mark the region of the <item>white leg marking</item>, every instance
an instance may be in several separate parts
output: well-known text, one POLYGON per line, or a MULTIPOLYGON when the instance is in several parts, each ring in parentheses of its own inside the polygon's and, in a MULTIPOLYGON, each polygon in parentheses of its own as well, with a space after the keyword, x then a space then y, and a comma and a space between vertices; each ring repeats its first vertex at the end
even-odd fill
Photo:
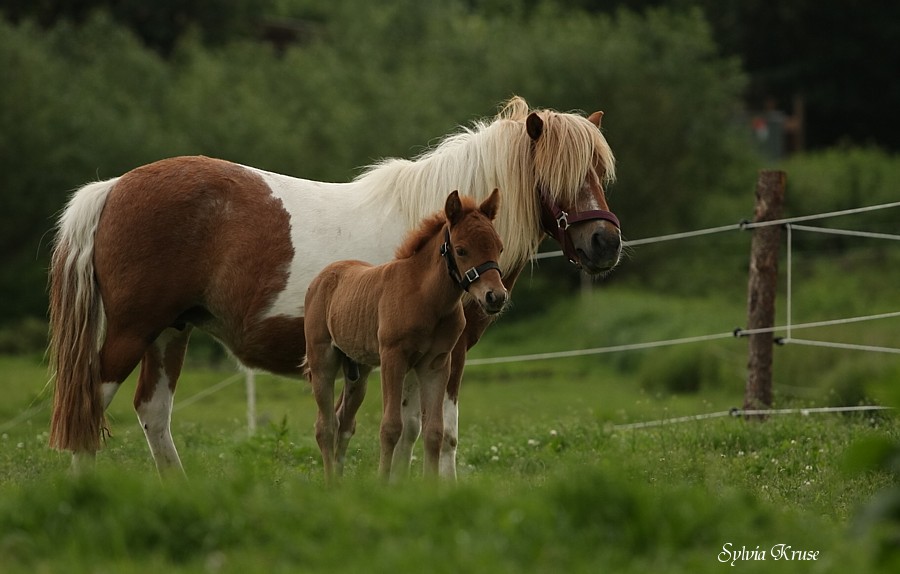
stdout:
POLYGON ((184 472, 173 441, 170 429, 171 413, 174 393, 168 388, 168 379, 163 375, 158 382, 152 398, 138 406, 137 414, 158 470, 162 473, 170 469, 177 469, 184 472))
POLYGON ((113 382, 101 383, 101 396, 102 396, 104 411, 108 408, 112 401, 115 395, 121 386, 120 383, 113 382))
POLYGON ((169 387, 170 381, 165 369, 165 350, 169 340, 165 333, 154 343, 161 356, 159 373, 154 390, 150 399, 139 404, 136 408, 137 415, 143 430, 158 470, 161 474, 174 469, 184 473, 183 469, 172 438, 170 427, 174 393, 169 387))
MULTIPOLYGON (((73 452, 71 471, 75 475, 79 475, 94 467, 96 453, 86 452, 73 452)), ((113 382, 102 383, 100 388, 104 411, 108 408, 113 398, 122 384, 113 382)))
POLYGON ((95 464, 96 453, 92 452, 74 452, 72 458, 72 463, 70 471, 72 475, 79 476, 93 469, 95 464))
POLYGON ((452 479, 456 479, 456 457, 458 438, 458 403, 451 400, 448 395, 445 395, 443 406, 443 414, 444 434, 443 445, 441 451, 439 472, 441 477, 452 479))

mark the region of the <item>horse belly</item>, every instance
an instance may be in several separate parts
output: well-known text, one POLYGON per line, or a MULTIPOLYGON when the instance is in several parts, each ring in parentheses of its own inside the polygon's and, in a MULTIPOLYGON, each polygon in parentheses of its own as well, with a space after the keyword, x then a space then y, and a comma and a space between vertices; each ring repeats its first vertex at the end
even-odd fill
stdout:
POLYGON ((378 333, 378 304, 381 294, 377 282, 372 280, 371 268, 355 270, 344 277, 331 295, 328 316, 328 326, 334 346, 357 363, 373 366, 380 365, 378 333))

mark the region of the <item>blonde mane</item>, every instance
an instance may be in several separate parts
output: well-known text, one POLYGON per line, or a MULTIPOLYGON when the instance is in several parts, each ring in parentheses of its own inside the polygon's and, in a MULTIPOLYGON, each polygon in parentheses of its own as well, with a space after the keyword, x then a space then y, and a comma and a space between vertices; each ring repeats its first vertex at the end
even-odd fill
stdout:
POLYGON ((535 253, 543 235, 540 226, 540 208, 536 191, 540 187, 547 189, 553 198, 564 204, 573 205, 585 179, 598 165, 603 172, 595 175, 606 183, 615 178, 615 159, 609 146, 598 128, 582 115, 549 110, 530 110, 524 99, 515 95, 502 108, 494 119, 476 121, 472 127, 446 137, 435 146, 412 160, 391 158, 371 165, 356 180, 375 190, 366 200, 405 213, 409 227, 417 226, 418 222, 441 207, 448 193, 455 189, 478 200, 486 198, 495 187, 500 189, 502 203, 495 225, 504 243, 505 249, 500 264, 505 272, 522 265, 535 253), (537 142, 533 142, 525 130, 525 120, 532 111, 538 113, 544 123, 543 133, 537 142))

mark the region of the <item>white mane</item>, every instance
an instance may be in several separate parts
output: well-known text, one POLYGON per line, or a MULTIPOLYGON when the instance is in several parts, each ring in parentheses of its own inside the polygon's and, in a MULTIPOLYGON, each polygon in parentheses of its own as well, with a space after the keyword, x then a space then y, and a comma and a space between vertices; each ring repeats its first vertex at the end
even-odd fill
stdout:
POLYGON ((537 186, 547 188, 553 198, 566 205, 574 204, 585 178, 599 166, 604 172, 596 175, 607 182, 614 177, 614 157, 600 130, 583 116, 544 110, 536 110, 544 122, 543 133, 536 143, 532 141, 525 129, 525 121, 530 112, 527 104, 521 97, 512 97, 492 121, 477 121, 472 127, 446 137, 435 146, 412 160, 387 159, 369 166, 356 180, 373 191, 367 200, 373 204, 385 203, 408 216, 407 227, 412 228, 424 217, 441 208, 448 194, 455 189, 478 200, 486 198, 494 188, 500 188, 501 208, 495 223, 505 245, 500 264, 505 272, 522 265, 535 253, 542 238, 537 186))

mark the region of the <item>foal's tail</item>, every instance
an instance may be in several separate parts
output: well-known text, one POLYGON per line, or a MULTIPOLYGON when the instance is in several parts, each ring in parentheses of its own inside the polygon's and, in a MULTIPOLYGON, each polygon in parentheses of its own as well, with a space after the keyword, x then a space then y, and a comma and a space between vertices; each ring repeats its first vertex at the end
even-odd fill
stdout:
POLYGON ((96 452, 100 446, 101 429, 105 427, 104 408, 100 393, 101 376, 99 352, 105 336, 106 318, 94 272, 94 236, 109 192, 116 180, 87 184, 74 194, 60 218, 49 274, 50 308, 50 330, 49 353, 51 377, 56 379, 49 441, 51 447, 61 450, 96 452))

